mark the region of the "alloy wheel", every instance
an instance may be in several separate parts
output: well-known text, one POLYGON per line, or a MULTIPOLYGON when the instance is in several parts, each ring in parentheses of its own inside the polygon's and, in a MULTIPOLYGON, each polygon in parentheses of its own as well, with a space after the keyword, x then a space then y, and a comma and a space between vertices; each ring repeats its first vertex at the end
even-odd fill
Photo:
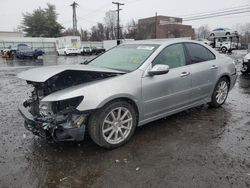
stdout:
POLYGON ((107 142, 110 144, 118 144, 124 141, 129 135, 132 129, 133 123, 133 117, 129 109, 128 109, 124 107, 117 107, 119 108, 112 109, 105 118, 102 127, 102 133, 105 140, 107 142))
POLYGON ((227 97, 228 91, 228 83, 225 81, 221 81, 218 86, 217 90, 216 91, 216 95, 215 97, 218 104, 223 104, 227 97))

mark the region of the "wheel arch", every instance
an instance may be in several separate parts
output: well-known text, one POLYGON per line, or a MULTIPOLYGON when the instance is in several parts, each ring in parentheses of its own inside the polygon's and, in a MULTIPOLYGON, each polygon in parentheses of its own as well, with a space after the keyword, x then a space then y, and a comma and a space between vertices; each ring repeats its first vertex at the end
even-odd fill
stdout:
POLYGON ((125 101, 132 105, 135 111, 136 111, 137 123, 138 123, 140 117, 141 111, 137 101, 133 98, 128 96, 117 96, 115 97, 109 98, 105 100, 101 103, 98 105, 98 109, 103 107, 104 106, 114 102, 121 101, 125 101))
POLYGON ((225 74, 221 76, 220 76, 216 83, 220 80, 220 79, 225 78, 228 80, 229 84, 229 89, 231 85, 231 79, 229 75, 225 74))

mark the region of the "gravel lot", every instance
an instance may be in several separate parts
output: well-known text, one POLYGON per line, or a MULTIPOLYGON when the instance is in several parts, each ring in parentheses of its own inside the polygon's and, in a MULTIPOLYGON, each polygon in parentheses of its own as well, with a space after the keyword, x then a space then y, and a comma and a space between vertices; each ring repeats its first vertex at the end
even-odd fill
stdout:
MULTIPOLYGON (((87 57, 59 57, 51 55, 35 61, 29 60, 10 60, 0 59, 0 132, 1 136, 0 143, 0 187, 115 187, 204 187, 250 187, 250 76, 242 76, 238 70, 239 77, 236 85, 229 95, 227 101, 222 108, 216 109, 210 108, 206 105, 192 109, 151 123, 137 129, 134 135, 129 143, 120 148, 110 151, 101 148, 96 145, 88 138, 82 143, 72 143, 49 144, 41 139, 32 135, 23 126, 23 119, 17 109, 17 104, 24 99, 30 89, 23 80, 19 80, 16 76, 19 72, 35 66, 44 66, 56 64, 72 64, 84 61, 87 57)), ((235 59, 241 59, 246 52, 240 51, 230 56, 235 59)), ((239 71, 241 65, 240 60, 237 65, 239 71)))

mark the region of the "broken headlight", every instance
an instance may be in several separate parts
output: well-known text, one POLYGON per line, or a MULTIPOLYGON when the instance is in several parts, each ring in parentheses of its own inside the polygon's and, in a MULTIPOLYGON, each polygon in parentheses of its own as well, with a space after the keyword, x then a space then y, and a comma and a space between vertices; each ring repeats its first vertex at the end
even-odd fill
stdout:
POLYGON ((60 101, 53 102, 53 110, 57 112, 62 112, 62 113, 66 112, 65 113, 75 110, 80 103, 82 102, 83 98, 83 96, 78 96, 80 97, 76 97, 60 101))
POLYGON ((39 108, 39 112, 41 116, 46 116, 51 115, 54 113, 52 112, 51 103, 49 102, 42 102, 44 101, 40 102, 39 108))

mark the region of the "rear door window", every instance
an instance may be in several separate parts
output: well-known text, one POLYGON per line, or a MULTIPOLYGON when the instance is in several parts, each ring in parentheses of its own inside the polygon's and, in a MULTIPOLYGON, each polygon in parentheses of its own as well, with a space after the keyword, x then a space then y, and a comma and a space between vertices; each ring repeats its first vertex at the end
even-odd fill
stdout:
POLYGON ((216 59, 215 55, 209 50, 205 47, 199 44, 193 43, 185 43, 185 46, 190 58, 191 64, 199 63, 201 62, 208 61, 216 59))

